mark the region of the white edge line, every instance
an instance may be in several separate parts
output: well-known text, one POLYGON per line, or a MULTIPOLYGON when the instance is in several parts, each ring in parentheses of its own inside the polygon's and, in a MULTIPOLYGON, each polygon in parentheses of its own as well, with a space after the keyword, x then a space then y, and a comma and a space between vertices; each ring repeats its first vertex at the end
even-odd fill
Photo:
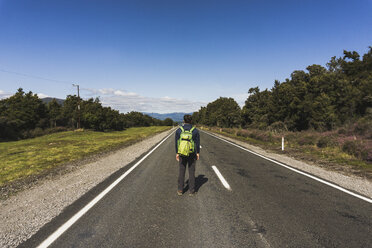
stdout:
POLYGON ((205 131, 202 131, 205 133, 216 138, 226 142, 232 145, 249 152, 255 155, 277 164, 288 169, 308 177, 334 188, 358 198, 363 200, 369 203, 372 203, 372 199, 369 198, 355 193, 351 191, 322 179, 312 175, 296 169, 274 160, 252 151, 234 143, 219 137, 215 135, 205 131))
POLYGON ((140 160, 122 175, 111 184, 103 191, 92 200, 83 208, 73 216, 65 223, 40 244, 37 248, 45 248, 52 244, 56 239, 57 239, 67 230, 80 218, 87 212, 99 201, 108 193, 121 181, 131 172, 142 162, 153 152, 166 140, 176 131, 174 131, 165 138, 155 147, 149 152, 140 160))
POLYGON ((231 188, 227 181, 225 179, 222 175, 218 169, 214 164, 212 167, 212 168, 218 177, 225 188, 231 191, 231 188))

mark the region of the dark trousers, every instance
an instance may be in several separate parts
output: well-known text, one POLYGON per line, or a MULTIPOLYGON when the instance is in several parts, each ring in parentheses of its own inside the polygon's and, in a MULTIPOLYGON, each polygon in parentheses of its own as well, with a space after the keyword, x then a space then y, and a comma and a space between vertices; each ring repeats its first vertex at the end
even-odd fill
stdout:
POLYGON ((181 157, 180 155, 179 164, 179 169, 178 186, 178 190, 183 192, 186 167, 188 164, 189 174, 189 190, 192 194, 195 190, 195 172, 196 158, 195 156, 185 157, 181 157))

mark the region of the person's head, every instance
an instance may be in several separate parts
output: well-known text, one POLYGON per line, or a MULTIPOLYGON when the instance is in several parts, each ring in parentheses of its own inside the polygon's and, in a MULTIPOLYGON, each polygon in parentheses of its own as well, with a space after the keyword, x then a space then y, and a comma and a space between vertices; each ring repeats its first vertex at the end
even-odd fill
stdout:
POLYGON ((186 123, 191 124, 192 120, 192 116, 190 115, 184 115, 184 123, 186 123))

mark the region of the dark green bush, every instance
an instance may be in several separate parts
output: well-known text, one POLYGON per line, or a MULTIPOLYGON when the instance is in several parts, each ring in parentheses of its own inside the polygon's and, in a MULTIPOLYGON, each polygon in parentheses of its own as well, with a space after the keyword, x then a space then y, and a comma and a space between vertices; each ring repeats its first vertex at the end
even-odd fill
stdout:
POLYGON ((328 136, 323 136, 318 140, 317 145, 317 147, 322 148, 335 146, 336 143, 332 137, 328 136))
POLYGON ((340 134, 347 134, 347 130, 345 128, 341 128, 339 129, 338 129, 337 133, 340 134))
POLYGON ((368 151, 361 141, 353 140, 355 141, 347 141, 343 144, 342 149, 343 151, 360 159, 367 160, 368 156, 368 151))
POLYGON ((355 124, 354 129, 354 133, 359 135, 363 135, 367 133, 372 131, 372 121, 370 121, 365 119, 361 119, 355 124))
POLYGON ((278 121, 273 123, 268 127, 268 130, 272 131, 270 132, 278 133, 286 131, 288 131, 288 129, 285 123, 280 121, 278 121))
POLYGON ((258 133, 253 131, 254 132, 250 132, 248 135, 248 137, 249 137, 253 139, 258 139, 258 133))

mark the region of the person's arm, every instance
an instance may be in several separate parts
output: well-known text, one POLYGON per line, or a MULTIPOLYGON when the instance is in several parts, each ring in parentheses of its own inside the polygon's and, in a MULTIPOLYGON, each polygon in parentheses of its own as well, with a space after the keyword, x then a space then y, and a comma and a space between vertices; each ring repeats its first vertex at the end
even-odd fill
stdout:
POLYGON ((176 133, 175 134, 175 150, 177 154, 178 152, 178 141, 180 137, 180 133, 179 130, 181 129, 177 129, 176 133))
POLYGON ((200 154, 200 136, 199 131, 195 129, 195 138, 194 143, 195 141, 197 160, 199 160, 200 154))
POLYGON ((179 161, 178 146, 178 141, 180 137, 180 133, 179 130, 181 129, 177 129, 177 130, 175 134, 175 144, 176 156, 176 160, 179 161))

